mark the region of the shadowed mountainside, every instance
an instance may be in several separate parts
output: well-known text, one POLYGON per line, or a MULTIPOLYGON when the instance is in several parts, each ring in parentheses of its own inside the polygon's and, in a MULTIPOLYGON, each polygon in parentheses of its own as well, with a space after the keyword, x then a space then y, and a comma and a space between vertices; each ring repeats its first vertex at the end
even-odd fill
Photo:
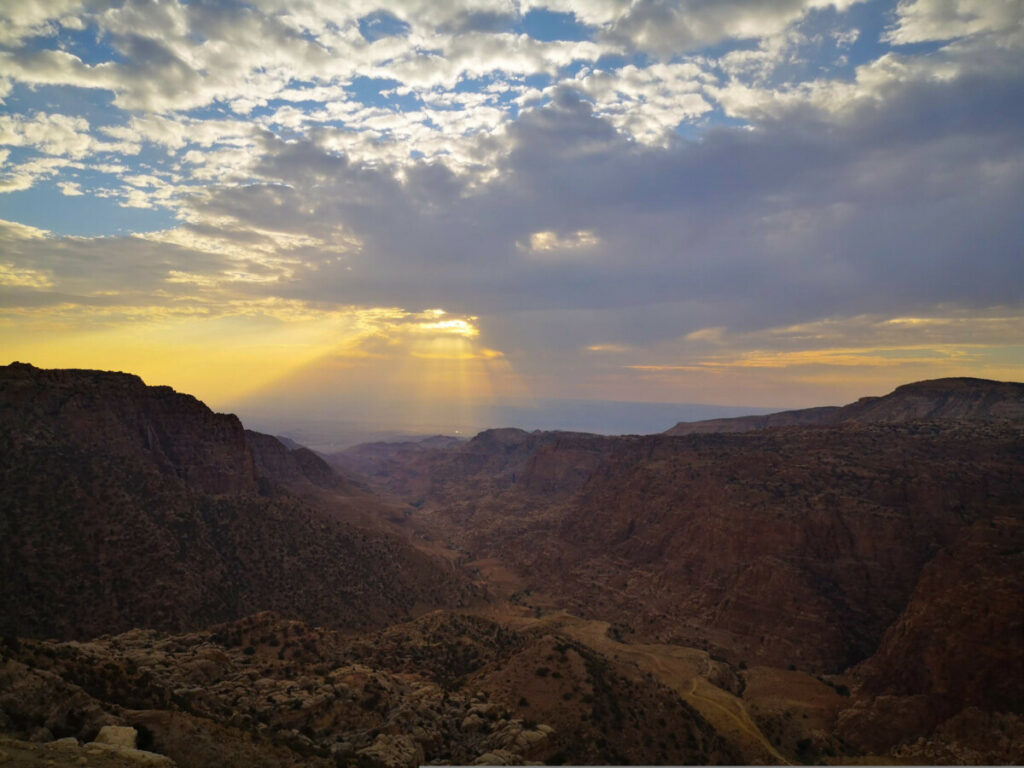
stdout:
POLYGON ((350 486, 309 450, 290 451, 273 438, 244 431, 236 416, 215 414, 196 399, 164 387, 147 387, 137 376, 89 371, 45 371, 16 363, 0 370, 0 559, 0 632, 28 636, 87 637, 141 626, 182 631, 272 608, 323 625, 366 629, 406 618, 418 609, 461 604, 468 596, 465 584, 448 564, 425 555, 395 537, 351 525, 322 492, 351 496, 350 486))
POLYGON ((391 457, 399 465, 371 479, 412 504, 410 524, 465 550, 467 560, 497 558, 521 574, 533 590, 546 591, 556 584, 563 606, 587 616, 628 623, 650 638, 708 645, 739 660, 835 671, 870 655, 908 600, 923 566, 973 521, 1021 514, 1020 488, 1024 486, 1024 442, 1020 425, 1000 422, 915 422, 903 424, 847 424, 832 428, 788 428, 741 434, 609 438, 568 433, 485 432, 460 448, 391 457))

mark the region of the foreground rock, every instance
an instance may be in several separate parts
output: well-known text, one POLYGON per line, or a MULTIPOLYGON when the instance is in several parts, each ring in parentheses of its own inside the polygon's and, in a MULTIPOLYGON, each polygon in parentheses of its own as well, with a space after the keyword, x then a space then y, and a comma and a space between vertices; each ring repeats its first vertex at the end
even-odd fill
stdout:
POLYGON ((176 768, 176 764, 169 757, 136 749, 102 743, 81 744, 78 740, 70 737, 43 743, 23 741, 0 733, 0 764, 6 768, 81 768, 86 765, 95 768, 176 768))
POLYGON ((61 643, 23 640, 3 646, 5 678, 0 679, 0 729, 24 740, 44 728, 48 738, 73 738, 123 757, 139 759, 139 749, 171 758, 181 768, 208 766, 356 765, 401 768, 434 761, 467 764, 482 760, 590 762, 675 763, 735 762, 735 753, 696 712, 667 688, 650 679, 632 679, 607 659, 562 637, 512 630, 481 618, 437 613, 377 635, 357 638, 262 614, 199 633, 171 636, 141 630, 85 642, 61 643), (555 725, 536 721, 539 714, 556 713, 559 706, 574 713, 555 725), (658 721, 673 735, 661 744, 651 738, 651 723, 658 721))

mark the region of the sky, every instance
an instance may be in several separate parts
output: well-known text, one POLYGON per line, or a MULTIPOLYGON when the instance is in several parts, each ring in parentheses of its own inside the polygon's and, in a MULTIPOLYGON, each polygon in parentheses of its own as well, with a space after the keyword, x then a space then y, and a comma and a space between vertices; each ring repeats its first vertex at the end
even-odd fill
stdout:
POLYGON ((843 403, 915 380, 957 375, 1024 381, 1024 0, 457 0, 223 0, 0 0, 0 347, 8 358, 41 366, 122 369, 196 395, 218 409, 398 425, 486 424, 494 409, 558 402, 692 403, 781 408, 843 403))

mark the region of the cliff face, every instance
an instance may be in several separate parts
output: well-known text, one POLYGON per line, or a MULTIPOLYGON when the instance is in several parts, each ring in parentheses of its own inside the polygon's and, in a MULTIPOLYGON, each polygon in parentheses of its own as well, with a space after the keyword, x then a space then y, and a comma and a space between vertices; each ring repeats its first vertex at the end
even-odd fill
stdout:
POLYGON ((875 696, 928 694, 939 711, 950 703, 1007 712, 1021 705, 1021 689, 1024 678, 1024 520, 999 517, 969 525, 948 548, 943 549, 925 566, 905 609, 885 634, 878 651, 860 667, 865 692, 875 696))
POLYGON ((846 406, 803 409, 758 416, 679 423, 664 433, 676 436, 717 432, 743 432, 785 426, 831 426, 846 422, 867 423, 899 423, 916 420, 1024 420, 1024 384, 969 378, 948 378, 904 384, 885 397, 867 397, 846 406))
POLYGON ((978 712, 1020 713, 1024 699, 1024 520, 1000 516, 965 527, 950 546, 942 550, 924 567, 912 595, 897 620, 888 628, 876 653, 854 671, 863 682, 855 705, 839 716, 839 732, 846 741, 865 749, 881 751, 900 741, 899 728, 893 734, 892 709, 897 709, 921 721, 926 731, 965 710, 978 712))
POLYGON ((476 558, 497 558, 519 572, 533 590, 556 592, 559 604, 584 616, 626 623, 643 637, 711 648, 732 660, 833 672, 871 656, 908 601, 927 562, 955 542, 965 526, 999 517, 1020 518, 1024 473, 1024 429, 1007 421, 951 421, 788 428, 754 433, 611 438, 563 433, 487 432, 455 451, 416 454, 413 464, 376 477, 376 481, 416 503, 411 519, 476 558))
POLYGON ((331 470, 294 451, 282 453, 269 444, 254 452, 249 445, 264 436, 248 438, 236 417, 213 413, 197 400, 164 387, 147 387, 135 376, 87 371, 42 371, 22 364, 0 369, 0 456, 0 633, 33 636, 87 637, 137 627, 185 630, 271 608, 330 626, 368 628, 408 617, 414 608, 457 604, 465 596, 461 580, 447 566, 416 551, 398 539, 352 526, 334 514, 328 501, 296 498, 285 487, 291 474, 311 484, 333 482, 331 470))
POLYGON ((869 656, 906 603, 925 564, 972 522, 1022 514, 1018 490, 1024 486, 1024 466, 1020 462, 1022 429, 1012 426, 849 425, 828 429, 793 429, 753 434, 655 438, 627 443, 599 468, 561 516, 559 535, 579 549, 569 572, 580 590, 579 605, 619 612, 631 622, 658 635, 692 643, 703 638, 738 660, 835 671, 869 656))
POLYGON ((32 366, 15 363, 2 369, 0 376, 0 420, 8 456, 35 452, 59 444, 133 463, 142 463, 164 475, 180 480, 191 490, 209 494, 256 492, 256 475, 241 423, 234 415, 215 414, 200 401, 166 387, 147 387, 138 376, 112 372, 37 369, 32 366))

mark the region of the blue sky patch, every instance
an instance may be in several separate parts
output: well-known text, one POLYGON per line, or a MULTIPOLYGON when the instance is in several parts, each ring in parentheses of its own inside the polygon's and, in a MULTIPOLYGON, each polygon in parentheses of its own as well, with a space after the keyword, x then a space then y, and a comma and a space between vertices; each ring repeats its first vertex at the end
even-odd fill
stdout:
POLYGON ((359 19, 358 24, 360 32, 365 39, 371 43, 383 38, 394 36, 405 37, 408 33, 410 28, 409 24, 403 21, 393 14, 385 10, 378 10, 359 19))
POLYGON ((533 8, 524 15, 520 24, 520 29, 532 38, 542 41, 580 41, 592 39, 593 32, 585 25, 579 22, 574 13, 566 13, 553 11, 545 9, 533 8))

